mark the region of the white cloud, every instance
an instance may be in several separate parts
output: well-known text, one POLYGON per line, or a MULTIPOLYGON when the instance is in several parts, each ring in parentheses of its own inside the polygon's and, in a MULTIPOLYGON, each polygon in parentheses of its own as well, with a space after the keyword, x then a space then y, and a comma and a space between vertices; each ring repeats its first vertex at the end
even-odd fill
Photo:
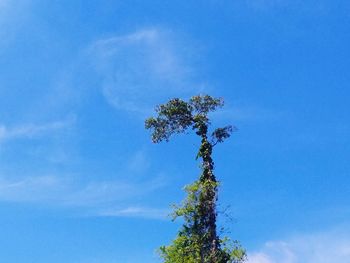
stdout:
POLYGON ((9 4, 9 0, 0 0, 0 9, 3 9, 4 8, 9 4))
POLYGON ((120 201, 124 201, 138 196, 142 196, 154 191, 164 186, 164 182, 162 178, 158 177, 153 178, 153 179, 146 181, 131 182, 127 181, 102 181, 90 182, 86 185, 68 193, 68 198, 65 199, 63 203, 66 205, 77 206, 96 207, 100 208, 104 206, 110 206, 120 201))
POLYGON ((29 176, 19 179, 9 179, 5 177, 0 177, 0 201, 25 202, 49 203, 51 205, 83 206, 92 207, 111 203, 120 200, 124 200, 138 195, 142 195, 155 190, 163 186, 164 182, 159 177, 149 181, 132 183, 121 181, 103 181, 89 182, 85 184, 74 181, 67 176, 46 175, 48 176, 29 176))
POLYGON ((219 111, 212 113, 212 115, 221 120, 222 119, 226 121, 246 121, 250 122, 269 121, 275 121, 287 116, 288 114, 285 112, 280 111, 266 108, 257 106, 252 107, 252 106, 236 104, 232 107, 231 105, 225 105, 225 107, 219 111))
POLYGON ((248 263, 328 263, 345 263, 349 262, 350 254, 350 232, 348 227, 339 227, 336 229, 331 231, 320 233, 298 235, 290 238, 284 241, 272 241, 268 242, 258 251, 248 254, 248 263))
MULTIPOLYGON (((150 208, 146 208, 142 206, 132 206, 133 200, 138 200, 163 187, 166 183, 162 175, 151 177, 136 176, 130 177, 123 174, 140 174, 144 171, 134 169, 129 165, 150 165, 145 159, 143 151, 137 151, 120 171, 124 179, 106 180, 93 179, 87 180, 82 175, 76 174, 67 174, 61 173, 60 175, 53 173, 45 175, 34 175, 26 174, 19 176, 14 174, 5 176, 6 170, 0 170, 0 202, 31 204, 55 208, 73 208, 82 215, 95 216, 136 217, 158 219, 164 218, 164 210, 150 208)), ((55 127, 58 125, 45 125, 45 127, 55 127)), ((121 177, 115 174, 116 179, 121 177)))
POLYGON ((51 175, 46 176, 30 177, 26 177, 22 179, 12 180, 5 178, 0 178, 0 201, 15 202, 25 202, 29 203, 33 202, 37 202, 44 199, 48 200, 49 199, 55 199, 55 196, 60 196, 65 190, 65 186, 62 180, 58 177, 51 175))
POLYGON ((135 112, 143 113, 156 103, 170 96, 180 96, 192 93, 199 88, 192 82, 193 74, 192 63, 189 50, 188 43, 178 43, 173 34, 167 31, 156 28, 150 28, 148 29, 140 30, 130 34, 99 40, 92 44, 88 51, 88 55, 93 59, 93 63, 98 73, 102 79, 102 90, 105 97, 110 104, 119 109, 135 112))
POLYGON ((21 28, 25 23, 27 19, 32 1, 22 1, 4 0, 0 0, 0 48, 1 46, 0 53, 4 52, 4 48, 15 38, 21 28))
POLYGON ((167 209, 159 209, 146 207, 132 206, 134 207, 129 207, 121 209, 117 209, 104 211, 100 213, 100 216, 115 217, 137 217, 153 219, 166 219, 168 215, 171 212, 167 209))
POLYGON ((71 126, 75 120, 74 118, 70 118, 62 121, 58 121, 42 124, 33 124, 31 123, 27 124, 23 124, 11 127, 4 125, 0 125, 0 142, 9 140, 13 139, 24 138, 31 138, 54 132, 71 126))

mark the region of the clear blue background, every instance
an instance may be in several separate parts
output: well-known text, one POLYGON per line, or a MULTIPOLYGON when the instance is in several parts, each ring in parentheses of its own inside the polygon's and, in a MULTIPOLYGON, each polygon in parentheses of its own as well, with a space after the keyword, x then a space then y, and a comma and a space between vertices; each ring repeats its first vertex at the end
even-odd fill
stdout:
MULTIPOLYGON (((46 1, 34 0, 22 1, 0 0, 0 256, 2 262, 131 263, 158 262, 156 248, 171 241, 181 222, 173 223, 166 215, 170 210, 169 204, 179 202, 184 196, 181 188, 195 179, 199 172, 195 156, 200 141, 192 134, 174 137, 169 143, 157 145, 151 143, 148 131, 144 131, 144 119, 152 114, 153 107, 173 97, 189 98, 193 94, 206 93, 224 98, 226 103, 223 109, 212 115, 213 126, 233 124, 239 129, 229 140, 215 148, 216 174, 221 181, 220 212, 229 207, 229 218, 221 215, 221 223, 228 227, 231 238, 238 239, 253 256, 270 240, 288 240, 292 237, 314 234, 340 228, 342 233, 349 231, 350 173, 349 71, 350 65, 350 5, 348 1, 237 0, 177 1, 46 1)), ((301 259, 286 260, 277 262, 309 262, 301 259)), ((346 247, 350 249, 350 240, 346 239, 346 247)), ((257 263, 268 262, 255 259, 257 263)))

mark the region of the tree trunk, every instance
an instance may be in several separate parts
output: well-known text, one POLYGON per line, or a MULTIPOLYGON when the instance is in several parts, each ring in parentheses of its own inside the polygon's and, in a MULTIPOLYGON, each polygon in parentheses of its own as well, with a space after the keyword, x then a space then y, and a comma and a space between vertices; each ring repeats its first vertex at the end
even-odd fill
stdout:
POLYGON ((199 206, 201 213, 201 224, 203 228, 203 234, 205 234, 205 237, 203 241, 203 249, 205 253, 210 260, 211 261, 207 263, 217 263, 217 257, 219 246, 217 233, 216 226, 216 217, 217 185, 217 181, 215 176, 213 172, 214 164, 211 156, 213 147, 211 143, 207 140, 207 125, 203 124, 199 126, 199 132, 202 138, 202 143, 200 148, 199 153, 202 159, 202 168, 203 172, 200 178, 200 181, 203 185, 202 195, 200 199, 199 206))

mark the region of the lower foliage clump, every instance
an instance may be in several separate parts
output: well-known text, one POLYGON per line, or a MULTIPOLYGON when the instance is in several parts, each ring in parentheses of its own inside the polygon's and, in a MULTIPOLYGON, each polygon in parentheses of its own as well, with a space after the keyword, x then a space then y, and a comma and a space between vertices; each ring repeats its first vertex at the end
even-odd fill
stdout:
POLYGON ((175 206, 173 214, 173 218, 182 217, 185 221, 177 236, 173 241, 171 245, 160 247, 159 252, 165 263, 242 263, 246 258, 246 252, 241 246, 238 241, 233 241, 226 237, 222 237, 216 236, 215 240, 216 246, 210 246, 206 245, 208 235, 205 231, 209 229, 202 225, 204 222, 200 220, 202 204, 200 202, 204 197, 208 191, 217 189, 218 185, 211 182, 203 182, 197 181, 190 185, 185 187, 185 191, 187 192, 187 197, 180 207, 175 206))

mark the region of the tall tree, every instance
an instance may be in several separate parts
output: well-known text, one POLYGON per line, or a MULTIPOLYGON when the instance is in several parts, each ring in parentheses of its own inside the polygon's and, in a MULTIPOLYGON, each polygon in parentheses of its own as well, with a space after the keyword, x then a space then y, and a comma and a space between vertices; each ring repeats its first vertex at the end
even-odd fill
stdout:
POLYGON ((222 142, 229 137, 233 130, 233 126, 227 126, 222 128, 218 128, 209 133, 210 121, 208 117, 208 113, 214 111, 218 108, 224 105, 223 100, 219 98, 214 98, 208 95, 199 95, 193 97, 187 102, 177 98, 171 100, 165 104, 157 106, 156 110, 157 116, 147 119, 144 126, 152 131, 152 142, 157 143, 169 140, 172 135, 184 132, 191 127, 201 139, 201 144, 196 158, 201 158, 201 168, 202 172, 198 179, 193 183, 185 187, 187 193, 187 197, 180 206, 176 206, 173 214, 174 218, 181 217, 184 219, 184 223, 172 245, 160 247, 160 253, 165 263, 234 263, 243 262, 245 258, 245 252, 237 242, 230 242, 228 238, 221 238, 218 233, 217 228, 217 211, 218 189, 219 184, 214 174, 214 163, 212 157, 212 152, 215 145, 222 142))

